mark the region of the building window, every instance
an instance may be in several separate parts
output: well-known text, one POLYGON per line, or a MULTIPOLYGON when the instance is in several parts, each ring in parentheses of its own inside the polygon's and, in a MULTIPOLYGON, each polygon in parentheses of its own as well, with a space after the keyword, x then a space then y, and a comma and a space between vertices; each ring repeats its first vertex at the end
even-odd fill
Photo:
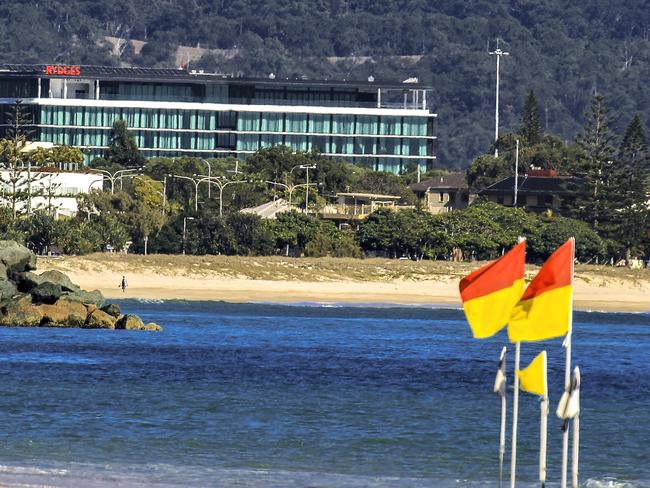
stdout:
POLYGON ((267 132, 283 132, 283 113, 263 113, 261 123, 261 130, 267 132))
POLYGON ((367 134, 372 135, 377 134, 377 116, 360 116, 362 115, 356 117, 356 134, 367 134))
POLYGON ((427 136, 427 118, 423 117, 404 117, 403 128, 403 135, 408 136, 427 136))
POLYGON ((240 112, 238 116, 237 125, 237 131, 260 131, 260 112, 240 112))
POLYGON ((402 130, 401 117, 393 116, 382 116, 381 118, 379 135, 402 135, 402 130))
POLYGON ((444 197, 444 193, 443 192, 439 192, 439 202, 443 203, 445 201, 444 197))
POLYGON ((332 119, 332 134, 354 134, 354 115, 334 115, 332 119))
POLYGON ((286 132, 298 132, 303 133, 307 131, 307 114, 286 114, 286 132))
POLYGON ((314 133, 325 134, 330 132, 330 115, 326 114, 311 114, 309 122, 309 132, 314 133))

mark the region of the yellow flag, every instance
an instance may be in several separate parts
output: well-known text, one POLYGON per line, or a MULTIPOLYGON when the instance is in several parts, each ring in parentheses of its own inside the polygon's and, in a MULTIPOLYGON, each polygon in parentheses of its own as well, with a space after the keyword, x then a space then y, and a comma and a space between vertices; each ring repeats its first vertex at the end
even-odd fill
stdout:
POLYGON ((544 397, 547 397, 547 392, 546 351, 542 351, 526 368, 517 372, 520 383, 520 388, 524 391, 544 397))

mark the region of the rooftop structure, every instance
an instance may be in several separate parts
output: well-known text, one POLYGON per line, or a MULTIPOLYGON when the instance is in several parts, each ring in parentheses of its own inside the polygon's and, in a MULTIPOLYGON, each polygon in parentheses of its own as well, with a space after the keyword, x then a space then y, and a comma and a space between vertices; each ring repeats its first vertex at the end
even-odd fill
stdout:
MULTIPOLYGON (((517 179, 517 206, 526 208, 535 211, 541 211, 560 208, 563 202, 573 196, 575 190, 576 178, 572 176, 562 176, 551 170, 532 170, 517 179)), ((486 196, 488 200, 510 206, 514 205, 515 176, 509 176, 478 192, 480 196, 486 196)))
POLYGON ((29 107, 38 141, 76 146, 84 150, 88 160, 101 155, 108 144, 111 126, 115 120, 124 119, 145 156, 247 157, 261 148, 283 144, 297 151, 317 149, 327 156, 347 160, 379 170, 398 172, 408 163, 416 163, 425 172, 435 161, 433 121, 436 115, 430 111, 427 97, 431 88, 411 80, 403 82, 347 81, 265 78, 239 78, 227 75, 172 69, 127 68, 68 65, 0 65, 0 129, 6 128, 8 105, 20 98, 29 107))
POLYGON ((465 172, 460 172, 437 176, 408 186, 418 197, 422 202, 425 209, 433 213, 441 213, 466 208, 470 202, 469 189, 465 172))

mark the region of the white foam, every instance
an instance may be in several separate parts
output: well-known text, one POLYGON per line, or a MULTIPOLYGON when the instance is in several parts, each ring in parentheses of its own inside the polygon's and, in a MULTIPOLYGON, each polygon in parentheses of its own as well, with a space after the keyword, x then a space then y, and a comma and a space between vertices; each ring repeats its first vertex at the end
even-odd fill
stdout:
POLYGON ((636 488, 642 486, 630 482, 624 481, 620 481, 614 478, 606 477, 602 479, 588 479, 585 483, 585 488, 636 488))

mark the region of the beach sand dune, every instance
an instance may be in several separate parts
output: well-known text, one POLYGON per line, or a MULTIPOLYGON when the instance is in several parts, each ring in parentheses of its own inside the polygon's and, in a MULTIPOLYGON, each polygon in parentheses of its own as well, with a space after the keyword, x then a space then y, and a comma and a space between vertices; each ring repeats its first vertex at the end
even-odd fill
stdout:
MULTIPOLYGON (((481 263, 418 262, 372 259, 367 260, 263 257, 190 256, 95 254, 89 256, 39 259, 39 269, 56 269, 67 273, 73 281, 85 289, 99 289, 109 298, 220 300, 232 302, 251 302, 386 303, 419 305, 434 304, 460 306, 457 281, 481 263), (119 286, 122 276, 126 276, 129 286, 124 294, 119 286)), ((623 311, 650 312, 650 270, 632 270, 599 266, 578 266, 576 271, 575 308, 582 310, 623 311)), ((530 267, 530 278, 536 270, 530 267)))

